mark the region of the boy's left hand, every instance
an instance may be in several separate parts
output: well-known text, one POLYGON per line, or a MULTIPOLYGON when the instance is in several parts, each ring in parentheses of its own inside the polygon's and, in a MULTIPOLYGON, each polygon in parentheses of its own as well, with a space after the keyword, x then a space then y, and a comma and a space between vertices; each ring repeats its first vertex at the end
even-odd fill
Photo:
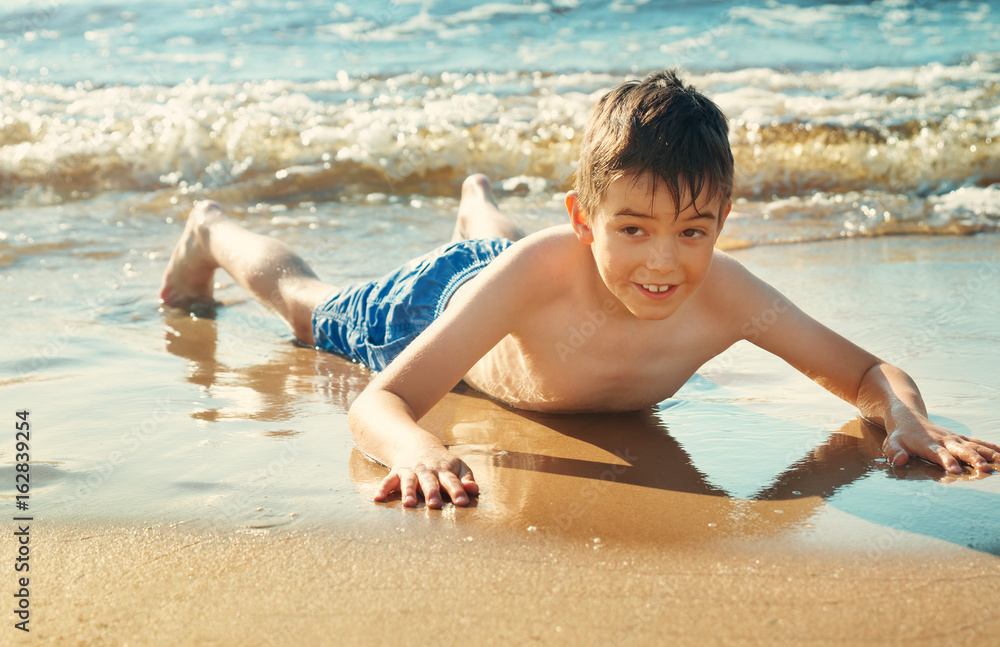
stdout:
POLYGON ((956 474, 962 474, 964 463, 981 472, 992 472, 996 469, 990 463, 1000 463, 1000 445, 985 441, 970 438, 953 432, 931 421, 918 413, 910 412, 905 421, 897 424, 889 432, 883 446, 883 451, 891 464, 895 466, 902 466, 913 456, 941 465, 946 471, 956 474))

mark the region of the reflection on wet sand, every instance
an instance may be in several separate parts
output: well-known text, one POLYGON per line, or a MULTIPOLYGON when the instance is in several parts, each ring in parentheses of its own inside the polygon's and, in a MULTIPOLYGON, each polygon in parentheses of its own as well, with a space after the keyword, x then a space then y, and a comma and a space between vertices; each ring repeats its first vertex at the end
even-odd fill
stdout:
MULTIPOLYGON (((445 399, 423 422, 433 429, 448 429, 443 436, 473 469, 483 489, 477 509, 469 515, 512 528, 599 541, 650 541, 675 544, 778 535, 802 527, 829 496, 842 487, 886 465, 878 460, 881 428, 854 419, 802 459, 772 477, 771 484, 751 498, 738 498, 715 484, 693 462, 681 443, 670 434, 662 419, 650 410, 630 414, 550 415, 511 410, 468 390, 445 399)), ((352 476, 359 485, 373 483, 385 472, 355 464, 366 460, 359 454, 352 458, 352 476)), ((758 457, 745 455, 732 458, 732 470, 758 457)))
POLYGON ((247 356, 247 351, 240 348, 239 340, 225 338, 233 333, 228 328, 221 343, 218 330, 221 324, 213 318, 173 314, 165 318, 165 339, 168 352, 188 360, 188 381, 199 386, 210 400, 219 400, 219 406, 195 411, 191 416, 201 420, 212 421, 221 419, 246 418, 263 421, 289 421, 299 414, 303 398, 317 396, 344 412, 367 384, 371 374, 366 368, 335 356, 291 343, 276 352, 270 352, 261 364, 259 356, 247 356), (219 351, 220 343, 230 346, 224 354, 219 351), (227 360, 219 360, 221 354, 227 360))
MULTIPOLYGON (((627 414, 552 415, 514 410, 460 385, 422 420, 422 425, 436 433, 472 468, 483 492, 469 509, 429 513, 429 525, 461 523, 464 527, 508 533, 534 533, 556 539, 583 540, 597 547, 610 543, 650 542, 677 547, 755 541, 808 534, 817 516, 831 507, 868 521, 958 543, 953 515, 926 514, 921 524, 897 521, 899 507, 907 505, 914 492, 896 493, 885 481, 924 480, 932 485, 974 478, 945 476, 934 466, 914 461, 904 469, 893 469, 880 454, 884 430, 860 418, 849 420, 790 464, 775 463, 773 444, 746 442, 723 464, 708 469, 691 458, 690 436, 670 434, 671 421, 683 415, 736 437, 747 433, 748 418, 732 405, 697 404, 711 415, 703 419, 701 410, 649 410, 627 414), (879 496, 840 495, 858 484, 878 490, 879 496), (730 482, 743 471, 749 472, 738 492, 718 484, 730 482)), ((241 418, 299 426, 306 412, 332 407, 343 413, 369 381, 371 372, 342 358, 294 345, 270 346, 264 362, 230 337, 229 325, 208 318, 166 317, 166 345, 170 353, 188 360, 188 381, 200 386, 209 404, 190 415, 207 422, 241 418)), ((366 500, 386 471, 354 449, 349 460, 349 477, 366 500)), ((936 509, 945 509, 972 496, 966 491, 933 492, 936 509)), ((401 511, 398 498, 384 504, 362 503, 376 509, 401 511)), ((781 432, 787 423, 767 417, 764 421, 781 432)))

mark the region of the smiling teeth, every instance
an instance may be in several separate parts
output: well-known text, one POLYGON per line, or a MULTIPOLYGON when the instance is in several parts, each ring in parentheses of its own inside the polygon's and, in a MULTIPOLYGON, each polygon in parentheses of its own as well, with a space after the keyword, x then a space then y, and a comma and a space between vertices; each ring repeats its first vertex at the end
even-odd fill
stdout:
POLYGON ((664 292, 668 290, 673 286, 669 285, 664 285, 660 286, 643 284, 643 287, 649 291, 655 293, 660 292, 664 292))

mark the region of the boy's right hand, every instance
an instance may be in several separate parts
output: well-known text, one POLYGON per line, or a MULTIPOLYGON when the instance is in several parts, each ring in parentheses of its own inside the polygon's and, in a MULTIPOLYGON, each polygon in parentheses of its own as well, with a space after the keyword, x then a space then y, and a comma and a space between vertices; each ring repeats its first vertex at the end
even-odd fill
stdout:
POLYGON ((447 493, 454 505, 465 506, 469 504, 470 496, 478 494, 479 488, 469 467, 460 459, 445 449, 429 449, 399 461, 381 482, 374 497, 374 501, 385 501, 394 491, 400 491, 403 507, 415 507, 418 503, 418 491, 423 492, 427 508, 441 508, 443 504, 442 489, 447 493))

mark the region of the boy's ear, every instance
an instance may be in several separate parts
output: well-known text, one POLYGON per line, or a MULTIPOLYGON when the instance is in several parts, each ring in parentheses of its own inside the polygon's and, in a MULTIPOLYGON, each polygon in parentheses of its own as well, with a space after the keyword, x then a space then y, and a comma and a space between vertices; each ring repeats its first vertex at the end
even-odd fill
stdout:
POLYGON ((565 203, 571 224, 579 240, 586 244, 590 244, 594 242, 593 233, 590 228, 587 215, 583 208, 576 191, 569 191, 566 196, 565 203))
POLYGON ((716 233, 716 241, 717 241, 721 233, 728 216, 731 210, 732 205, 732 201, 729 200, 723 210, 721 210, 720 218, 716 233))

